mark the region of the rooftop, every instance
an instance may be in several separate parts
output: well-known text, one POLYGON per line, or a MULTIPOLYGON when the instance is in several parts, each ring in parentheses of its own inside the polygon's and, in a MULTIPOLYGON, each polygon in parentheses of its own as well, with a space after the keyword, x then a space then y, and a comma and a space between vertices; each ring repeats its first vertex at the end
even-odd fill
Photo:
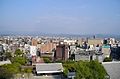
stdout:
POLYGON ((42 63, 40 64, 36 64, 36 68, 37 74, 44 73, 56 73, 63 72, 63 68, 62 63, 42 63))

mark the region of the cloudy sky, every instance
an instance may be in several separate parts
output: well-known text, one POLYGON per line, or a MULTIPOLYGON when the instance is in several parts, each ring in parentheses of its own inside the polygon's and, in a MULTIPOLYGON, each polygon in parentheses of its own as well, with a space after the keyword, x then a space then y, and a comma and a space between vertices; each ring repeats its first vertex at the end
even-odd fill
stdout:
POLYGON ((41 33, 64 34, 120 34, 120 0, 0 0, 0 34, 15 33, 23 34, 28 33, 41 33))

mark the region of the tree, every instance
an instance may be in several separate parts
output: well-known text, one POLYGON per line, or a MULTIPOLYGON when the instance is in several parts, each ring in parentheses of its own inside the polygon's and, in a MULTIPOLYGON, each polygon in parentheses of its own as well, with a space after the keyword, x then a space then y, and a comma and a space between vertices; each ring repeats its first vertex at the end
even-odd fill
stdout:
POLYGON ((12 52, 5 52, 5 56, 9 59, 13 58, 12 57, 12 52))
POLYGON ((20 56, 24 53, 19 49, 16 49, 15 54, 16 56, 20 56))
POLYGON ((18 63, 22 65, 25 65, 27 61, 27 59, 23 57, 15 57, 12 59, 12 63, 18 63))
POLYGON ((102 65, 97 61, 83 61, 73 62, 69 61, 71 62, 68 61, 63 63, 64 71, 65 72, 63 72, 65 76, 66 76, 66 75, 68 71, 71 72, 76 72, 76 76, 75 79, 104 79, 107 74, 107 73, 102 65))
POLYGON ((11 71, 8 71, 8 69, 3 67, 0 67, 0 71, 3 71, 1 72, 0 73, 0 79, 9 79, 13 77, 13 75, 11 71))
POLYGON ((85 62, 81 61, 80 62, 76 64, 76 72, 77 70, 76 75, 76 79, 84 78, 87 79, 104 79, 107 74, 107 73, 102 65, 97 61, 92 61, 88 62, 84 61, 85 62))
POLYGON ((47 63, 51 63, 52 62, 51 58, 47 57, 43 57, 44 62, 47 63))
POLYGON ((19 73, 20 71, 20 67, 18 63, 13 63, 15 64, 9 64, 0 66, 0 71, 3 71, 1 72, 0 73, 0 79, 9 79, 13 78, 13 75, 19 73))

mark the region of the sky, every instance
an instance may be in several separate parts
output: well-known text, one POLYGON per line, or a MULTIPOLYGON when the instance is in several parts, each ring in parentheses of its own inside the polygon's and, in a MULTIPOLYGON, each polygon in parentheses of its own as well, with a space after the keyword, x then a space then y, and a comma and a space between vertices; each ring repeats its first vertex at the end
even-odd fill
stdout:
POLYGON ((120 0, 0 0, 0 34, 7 34, 11 33, 20 34, 35 34, 39 33, 54 34, 120 34, 120 0))

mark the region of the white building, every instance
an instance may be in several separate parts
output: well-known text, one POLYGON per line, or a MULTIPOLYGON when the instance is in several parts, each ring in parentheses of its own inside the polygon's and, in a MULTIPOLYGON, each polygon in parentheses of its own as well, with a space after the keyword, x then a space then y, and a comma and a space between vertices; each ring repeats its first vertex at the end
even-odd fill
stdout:
POLYGON ((37 47, 35 46, 30 46, 30 53, 32 56, 36 56, 37 51, 37 47))

